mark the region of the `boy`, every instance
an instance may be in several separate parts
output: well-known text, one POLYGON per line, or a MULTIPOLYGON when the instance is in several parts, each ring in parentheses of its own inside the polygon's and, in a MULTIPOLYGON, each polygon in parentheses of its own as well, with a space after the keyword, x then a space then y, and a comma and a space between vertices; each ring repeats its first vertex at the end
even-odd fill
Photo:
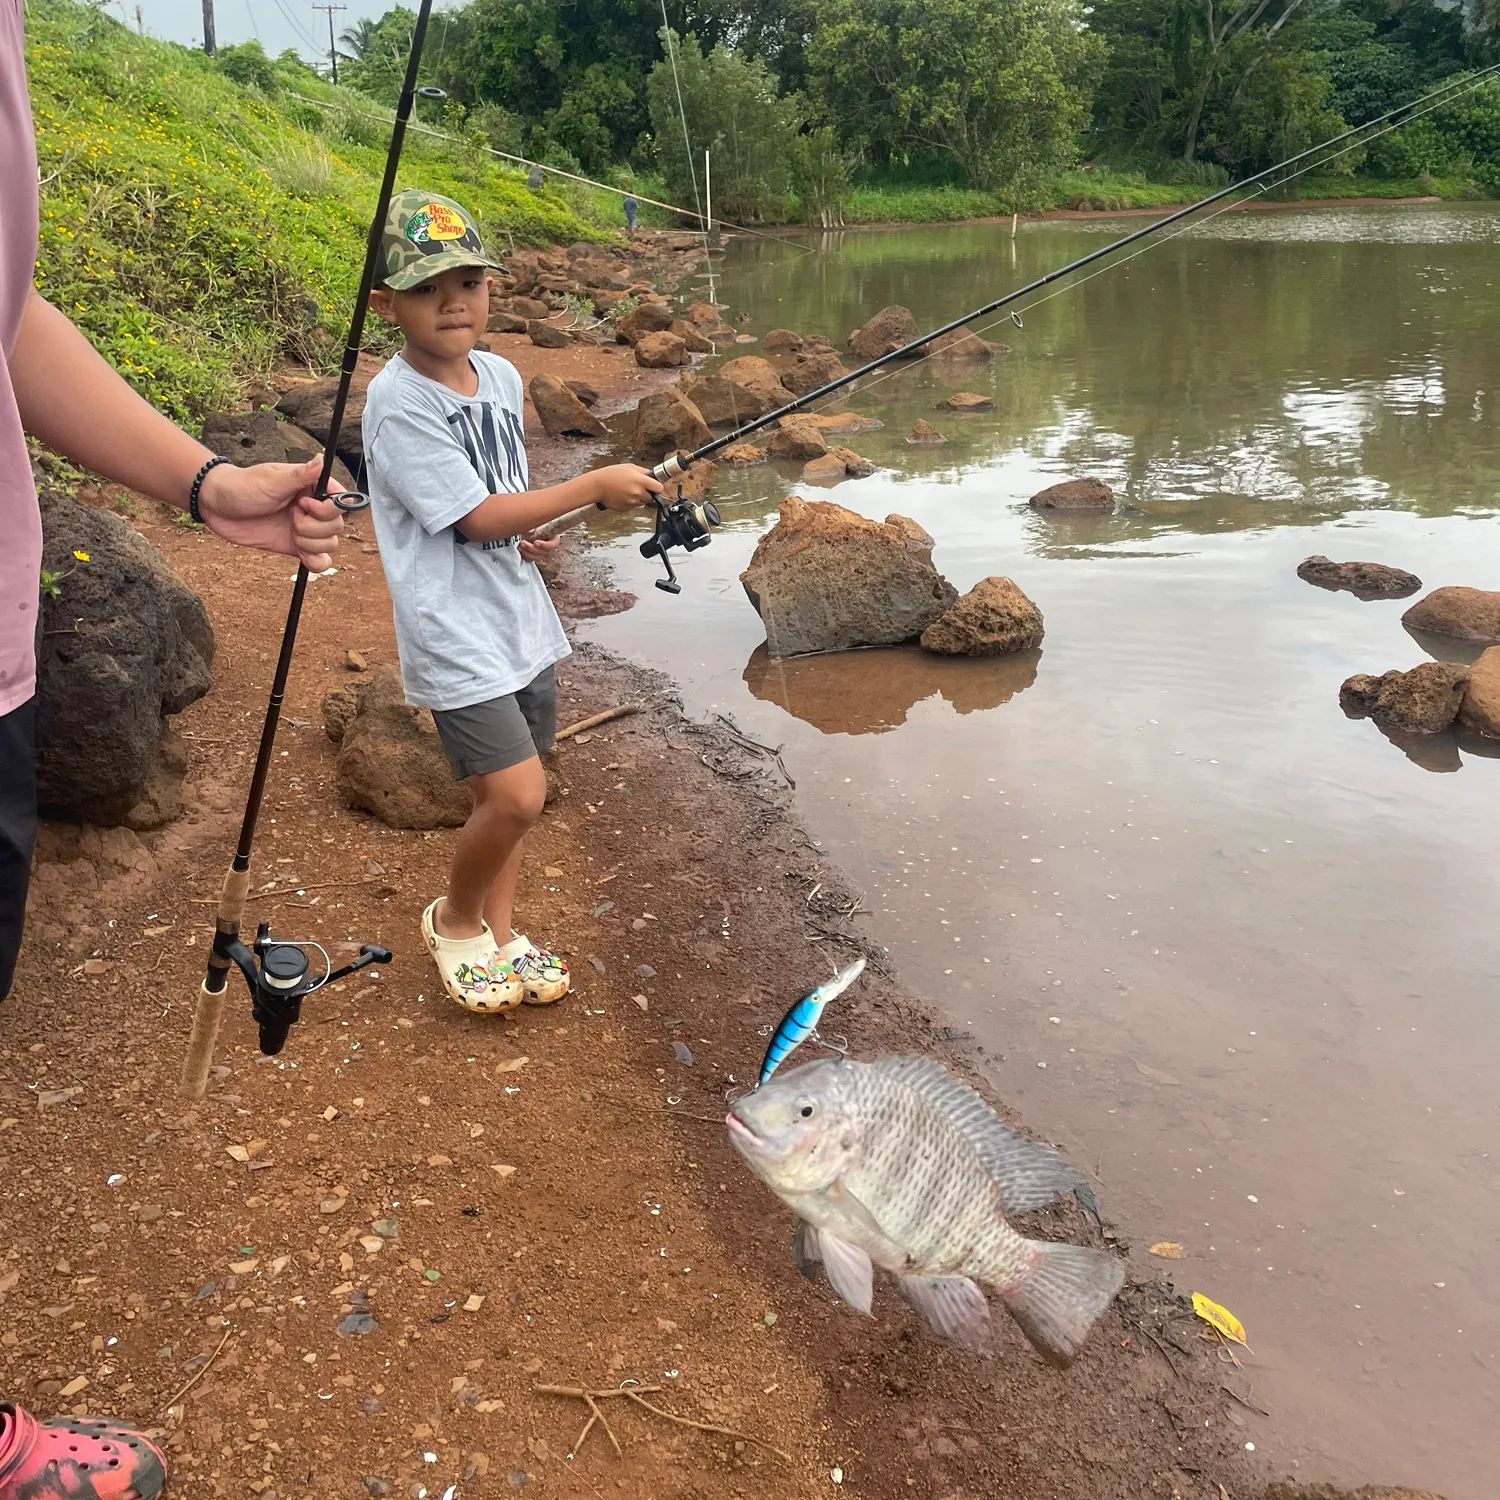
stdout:
POLYGON ((473 218, 453 201, 412 189, 393 199, 384 230, 382 278, 370 305, 405 335, 405 346, 370 383, 362 428, 373 518, 392 601, 402 675, 408 701, 431 709, 454 774, 473 788, 474 810, 460 834, 446 893, 425 908, 422 931, 450 998, 471 1011, 492 1012, 560 1000, 570 987, 566 963, 513 930, 512 914, 523 837, 541 814, 547 784, 539 756, 552 746, 555 727, 555 663, 570 653, 566 638, 534 562, 551 543, 527 540, 532 529, 590 501, 618 511, 648 504, 661 487, 643 468, 616 464, 538 492, 528 489, 521 378, 509 361, 473 350, 488 320, 492 268, 473 218))

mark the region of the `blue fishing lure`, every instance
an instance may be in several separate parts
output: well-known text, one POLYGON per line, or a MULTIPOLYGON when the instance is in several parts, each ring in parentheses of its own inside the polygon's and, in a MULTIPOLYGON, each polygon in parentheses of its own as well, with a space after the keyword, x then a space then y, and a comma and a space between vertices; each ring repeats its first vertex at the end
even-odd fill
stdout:
POLYGON ((814 1033, 825 1006, 846 989, 860 976, 867 962, 862 956, 844 969, 833 979, 815 988, 796 1002, 776 1027, 760 1069, 757 1087, 764 1084, 793 1050, 814 1033))

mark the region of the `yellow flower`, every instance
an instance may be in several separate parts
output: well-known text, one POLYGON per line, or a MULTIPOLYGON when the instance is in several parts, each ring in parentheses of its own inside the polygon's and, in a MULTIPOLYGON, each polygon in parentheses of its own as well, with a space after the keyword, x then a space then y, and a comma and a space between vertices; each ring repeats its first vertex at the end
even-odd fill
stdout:
POLYGON ((88 553, 74 549, 73 554, 74 558, 81 562, 86 562, 90 561, 90 557, 88 553))

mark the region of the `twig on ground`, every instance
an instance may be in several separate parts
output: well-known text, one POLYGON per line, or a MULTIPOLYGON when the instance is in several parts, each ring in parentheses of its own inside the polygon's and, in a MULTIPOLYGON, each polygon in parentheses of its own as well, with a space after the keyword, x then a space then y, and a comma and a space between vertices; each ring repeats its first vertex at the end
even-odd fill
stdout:
MULTIPOLYGON (((362 880, 357 882, 343 881, 333 881, 309 884, 291 885, 272 890, 251 893, 246 898, 246 903, 314 890, 328 889, 341 886, 371 884, 372 880, 362 880)), ((220 897, 193 898, 192 904, 218 904, 220 897)))
POLYGON ((226 1330, 219 1344, 203 1365, 173 1395, 164 1405, 163 1410, 168 1411, 197 1383, 208 1370, 228 1342, 233 1332, 232 1328, 226 1330))
POLYGON ((573 1450, 575 1456, 596 1419, 605 1427, 618 1454, 620 1450, 597 1402, 611 1398, 624 1398, 657 1416, 675 1424, 753 1444, 767 1450, 790 1465, 795 1462, 789 1455, 768 1442, 753 1435, 674 1414, 645 1400, 645 1395, 662 1393, 662 1387, 656 1385, 588 1390, 581 1387, 542 1385, 535 1388, 537 1393, 584 1401, 591 1411, 591 1416, 573 1450))
POLYGON ((559 742, 612 720, 642 711, 645 705, 637 702, 618 705, 612 708, 593 715, 557 731, 554 737, 559 742))
POLYGON ((1137 1325, 1137 1331, 1152 1342, 1161 1353, 1174 1375, 1181 1379, 1181 1373, 1172 1359, 1164 1343, 1154 1334, 1141 1325, 1137 1325))
POLYGON ((1221 1384, 1220 1388, 1234 1400, 1248 1409, 1264 1417, 1269 1418, 1271 1414, 1235 1391, 1226 1384, 1221 1384))

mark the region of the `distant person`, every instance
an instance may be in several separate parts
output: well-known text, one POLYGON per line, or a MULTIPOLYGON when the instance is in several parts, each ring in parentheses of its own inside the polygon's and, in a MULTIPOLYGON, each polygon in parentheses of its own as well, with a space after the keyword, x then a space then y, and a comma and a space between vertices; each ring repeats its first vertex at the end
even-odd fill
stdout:
POLYGON ((544 186, 544 173, 541 165, 533 165, 528 174, 526 184, 531 191, 541 191, 544 186))
POLYGON ((623 201, 623 208, 628 230, 632 234, 637 230, 638 207, 637 200, 632 196, 626 196, 623 201))
POLYGON ((425 907, 422 934, 450 998, 470 1011, 491 1013, 562 1000, 571 983, 565 961, 515 930, 513 912, 523 839, 542 813, 547 783, 540 756, 553 746, 556 717, 555 664, 571 651, 535 561, 557 542, 532 540, 532 530, 591 501, 620 512, 648 504, 662 487, 644 468, 626 464, 603 467, 542 491, 529 489, 521 377, 506 359, 474 350, 486 327, 494 261, 487 255, 473 217, 452 200, 413 190, 394 198, 385 225, 374 311, 405 334, 405 346, 370 382, 362 424, 372 513, 392 603, 402 678, 408 702, 431 710, 453 773, 473 790, 473 811, 460 834, 445 892, 425 907))
MULTIPOLYGON (((9 993, 19 955, 37 824, 35 693, 42 531, 26 436, 29 432, 58 455, 189 513, 226 540, 298 557, 313 570, 326 569, 343 524, 333 503, 312 498, 321 461, 237 468, 181 431, 138 395, 93 349, 65 316, 33 288, 39 213, 36 149, 24 68, 22 0, 0 0, 0 297, 0 690, 0 1001, 9 993)), ((61 1417, 40 1421, 18 1406, 0 1401, 0 1500, 51 1500, 65 1495, 103 1500, 156 1500, 165 1486, 164 1455, 140 1431, 104 1420, 61 1417)))

